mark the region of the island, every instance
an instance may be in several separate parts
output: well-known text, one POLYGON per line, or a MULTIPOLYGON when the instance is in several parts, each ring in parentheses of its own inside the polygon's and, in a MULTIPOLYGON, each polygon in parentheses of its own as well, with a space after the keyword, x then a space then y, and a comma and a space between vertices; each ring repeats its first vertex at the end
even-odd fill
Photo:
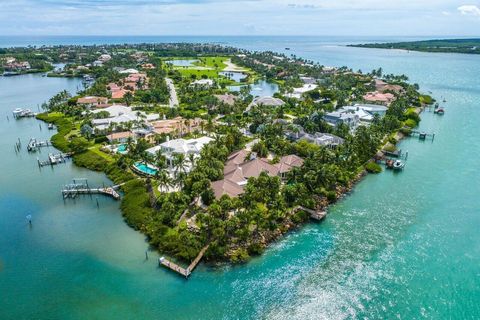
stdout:
MULTIPOLYGON (((435 102, 431 96, 420 93, 418 85, 409 83, 405 75, 383 74, 381 68, 368 73, 356 72, 346 67, 338 68, 326 67, 312 61, 273 52, 255 52, 211 44, 164 43, 160 44, 31 47, 22 49, 25 55, 46 57, 48 61, 61 62, 65 65, 57 76, 83 75, 85 88, 73 96, 66 91, 58 93, 42 105, 44 112, 36 115, 38 119, 55 126, 58 132, 51 137, 52 145, 71 156, 76 165, 105 173, 121 191, 121 210, 126 223, 146 236, 151 246, 163 254, 162 264, 188 277, 200 258, 213 263, 224 262, 239 263, 261 253, 274 241, 310 220, 320 220, 325 217, 327 207, 342 197, 366 174, 381 172, 383 163, 387 168, 402 169, 401 162, 391 167, 388 156, 396 153, 396 144, 403 137, 413 133, 420 120, 420 111, 435 102), (191 265, 184 269, 181 264, 191 265)), ((5 49, 0 58, 11 55, 16 49, 5 49)))
POLYGON ((454 39, 432 40, 419 41, 405 42, 383 43, 357 44, 348 45, 351 47, 370 48, 387 49, 396 49, 413 51, 428 52, 451 53, 476 54, 480 54, 480 39, 475 38, 471 39, 454 39))

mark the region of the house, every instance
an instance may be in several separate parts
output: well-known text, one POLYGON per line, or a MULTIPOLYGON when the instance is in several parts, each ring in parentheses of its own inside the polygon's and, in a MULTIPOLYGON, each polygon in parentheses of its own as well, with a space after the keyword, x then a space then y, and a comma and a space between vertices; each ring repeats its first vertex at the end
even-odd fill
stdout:
POLYGON ((332 134, 315 132, 317 133, 313 134, 305 134, 298 140, 304 140, 317 145, 326 147, 335 148, 340 145, 344 143, 344 139, 341 138, 332 134))
POLYGON ((311 91, 317 88, 318 86, 315 84, 304 84, 302 87, 293 89, 293 92, 285 94, 286 97, 301 99, 303 94, 309 91, 311 91))
POLYGON ((251 108, 255 106, 260 106, 275 107, 282 106, 286 103, 284 101, 278 98, 273 97, 269 96, 264 96, 262 97, 258 97, 254 98, 252 102, 247 106, 246 112, 250 111, 251 108))
POLYGON ((125 131, 121 132, 117 132, 113 133, 107 135, 107 138, 111 144, 118 143, 125 143, 127 142, 129 138, 135 139, 136 135, 133 132, 129 131, 125 131))
POLYGON ((389 93, 383 93, 376 91, 374 92, 370 92, 366 93, 363 97, 364 100, 368 102, 380 103, 385 105, 389 105, 390 104, 395 100, 395 96, 393 94, 389 93))
POLYGON ((209 88, 213 86, 214 85, 214 81, 211 79, 199 79, 201 80, 196 80, 190 84, 191 86, 196 87, 205 88, 209 88))
POLYGON ((108 98, 104 97, 92 96, 85 96, 87 97, 82 97, 78 98, 77 103, 77 105, 80 105, 85 107, 89 109, 93 107, 94 108, 104 108, 109 106, 108 102, 108 98))
POLYGON ((388 109, 388 107, 382 105, 366 104, 355 104, 354 106, 350 106, 344 107, 341 109, 350 110, 362 110, 372 115, 377 115, 381 117, 385 116, 386 113, 388 109))
POLYGON ((181 117, 177 117, 173 119, 168 119, 153 121, 155 122, 150 122, 150 126, 152 127, 154 132, 158 134, 168 134, 174 132, 180 134, 187 133, 195 131, 200 131, 202 126, 203 121, 201 118, 187 119, 181 117))
POLYGON ((331 112, 324 115, 323 118, 327 123, 333 126, 337 126, 341 124, 345 124, 346 125, 351 129, 356 129, 360 120, 358 115, 357 115, 353 113, 348 113, 340 111, 334 111, 336 112, 331 112))
POLYGON ((102 56, 101 54, 97 60, 103 63, 110 61, 113 58, 108 54, 102 54, 102 56))
POLYGON ((295 155, 283 156, 277 164, 271 164, 266 158, 257 158, 254 152, 250 154, 247 150, 240 150, 230 155, 228 158, 224 168, 224 179, 212 182, 211 186, 217 199, 221 198, 223 195, 227 195, 231 197, 236 197, 244 193, 244 188, 248 181, 248 179, 252 177, 257 178, 262 172, 266 172, 270 176, 278 176, 282 178, 285 178, 288 172, 295 168, 303 165, 303 159, 295 155))
POLYGON ((129 107, 122 105, 113 105, 103 109, 99 109, 92 111, 93 114, 105 111, 109 113, 109 117, 102 119, 93 119, 92 123, 97 130, 104 130, 108 129, 110 125, 116 126, 118 125, 136 121, 152 121, 160 119, 158 114, 146 114, 145 112, 137 111, 133 111, 131 107, 129 107))
POLYGON ((227 105, 232 106, 234 105, 236 100, 237 100, 237 96, 236 96, 232 94, 219 94, 213 96, 221 103, 223 103, 227 105))
POLYGON ((139 72, 138 70, 131 68, 130 69, 126 69, 118 72, 121 74, 138 74, 139 72))
POLYGON ((300 79, 304 84, 316 84, 317 80, 315 78, 306 76, 301 76, 300 79))
MULTIPOLYGON (((148 152, 153 155, 156 155, 159 150, 166 156, 169 167, 172 168, 173 164, 174 154, 181 154, 188 155, 193 154, 195 158, 200 156, 200 153, 204 146, 213 141, 214 139, 205 136, 200 138, 192 139, 179 139, 169 140, 161 144, 146 150, 148 152)), ((187 163, 187 171, 190 171, 192 167, 192 163, 187 163)))
POLYGON ((374 85, 377 92, 384 93, 388 91, 393 92, 397 94, 401 94, 405 92, 405 90, 401 85, 397 85, 389 84, 379 79, 375 79, 374 81, 374 85))

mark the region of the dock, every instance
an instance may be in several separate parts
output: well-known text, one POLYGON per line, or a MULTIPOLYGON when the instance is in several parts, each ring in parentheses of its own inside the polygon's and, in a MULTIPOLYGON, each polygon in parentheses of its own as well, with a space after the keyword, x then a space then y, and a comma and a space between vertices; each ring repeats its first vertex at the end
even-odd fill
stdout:
POLYGON ((310 218, 314 220, 320 221, 324 219, 326 217, 327 213, 326 211, 313 210, 302 206, 298 206, 293 210, 296 211, 301 210, 306 212, 310 214, 310 218))
POLYGON ((197 256, 190 264, 187 268, 184 268, 173 262, 169 260, 164 257, 163 256, 159 258, 159 264, 183 276, 188 279, 192 272, 201 260, 203 256, 207 250, 209 246, 210 245, 206 245, 206 246, 202 248, 197 256))
POLYGON ((34 117, 38 114, 33 112, 29 109, 26 109, 18 108, 14 110, 13 111, 13 117, 18 120, 19 119, 27 117, 34 117))
POLYGON ((31 138, 27 146, 27 151, 31 152, 35 152, 36 151, 42 147, 47 147, 51 146, 51 143, 47 140, 44 141, 38 140, 35 138, 31 138))
POLYGON ((113 186, 107 187, 93 188, 89 187, 87 179, 77 178, 78 179, 73 179, 73 183, 65 185, 61 191, 64 199, 71 198, 75 198, 79 195, 100 194, 112 197, 116 200, 120 199, 120 194, 116 190, 120 185, 113 186))
POLYGON ((38 158, 37 157, 37 162, 39 167, 48 166, 52 166, 57 164, 66 163, 67 159, 68 159, 72 156, 69 154, 61 153, 55 154, 51 153, 48 155, 48 159, 43 161, 38 158))
POLYGON ((431 139, 432 141, 433 142, 435 138, 435 133, 428 133, 424 131, 420 131, 415 130, 411 131, 411 136, 418 136, 419 140, 422 140, 431 139))

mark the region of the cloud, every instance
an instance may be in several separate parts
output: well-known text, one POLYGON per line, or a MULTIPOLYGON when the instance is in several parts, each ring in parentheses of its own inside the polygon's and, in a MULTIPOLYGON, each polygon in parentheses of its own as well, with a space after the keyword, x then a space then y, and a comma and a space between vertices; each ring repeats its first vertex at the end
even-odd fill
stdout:
POLYGON ((477 16, 480 17, 480 8, 475 5, 463 5, 457 8, 457 10, 463 15, 477 16))

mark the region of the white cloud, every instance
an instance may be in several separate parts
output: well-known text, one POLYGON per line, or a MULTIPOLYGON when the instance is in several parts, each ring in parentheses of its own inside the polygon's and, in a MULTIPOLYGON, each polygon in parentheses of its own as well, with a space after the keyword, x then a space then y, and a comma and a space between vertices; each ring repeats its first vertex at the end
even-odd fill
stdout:
POLYGON ((480 17, 480 8, 475 5, 463 5, 457 8, 459 12, 463 15, 467 15, 476 16, 480 17))

